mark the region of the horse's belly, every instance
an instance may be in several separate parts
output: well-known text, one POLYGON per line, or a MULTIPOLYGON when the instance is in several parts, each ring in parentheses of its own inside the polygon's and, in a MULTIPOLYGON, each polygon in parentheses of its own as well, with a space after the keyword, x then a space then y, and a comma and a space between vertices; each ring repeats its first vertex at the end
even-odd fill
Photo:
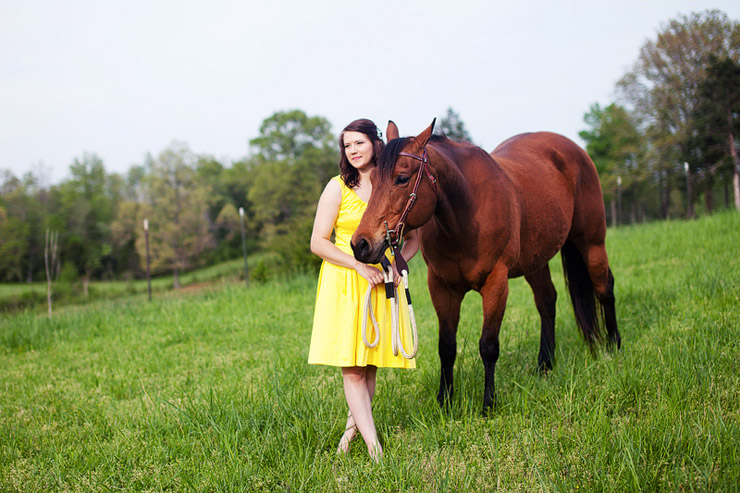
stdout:
POLYGON ((572 207, 568 210, 564 210, 563 204, 555 201, 548 203, 545 196, 537 208, 538 213, 532 214, 522 214, 519 243, 519 253, 516 263, 510 267, 510 278, 530 274, 545 266, 558 252, 566 240, 571 227, 572 207), (540 211, 549 211, 546 215, 540 211))
POLYGON ((514 278, 524 276, 535 272, 545 266, 555 255, 560 250, 558 248, 535 252, 527 252, 525 256, 520 256, 519 261, 509 269, 508 278, 514 278))

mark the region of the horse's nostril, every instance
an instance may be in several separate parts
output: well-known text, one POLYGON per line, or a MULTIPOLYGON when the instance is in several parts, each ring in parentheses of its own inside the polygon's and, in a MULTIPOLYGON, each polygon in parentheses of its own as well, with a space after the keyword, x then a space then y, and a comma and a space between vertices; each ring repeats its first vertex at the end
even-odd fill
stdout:
POLYGON ((362 260, 366 255, 369 248, 368 242, 363 238, 355 243, 351 243, 351 246, 354 253, 355 258, 362 261, 362 260))

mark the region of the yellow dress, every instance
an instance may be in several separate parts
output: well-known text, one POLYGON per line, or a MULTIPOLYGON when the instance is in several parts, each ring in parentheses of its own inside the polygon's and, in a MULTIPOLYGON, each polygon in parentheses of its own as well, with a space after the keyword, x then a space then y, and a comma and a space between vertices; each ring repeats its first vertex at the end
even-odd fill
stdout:
MULTIPOLYGON (((380 342, 375 348, 367 348, 362 339, 362 315, 368 282, 354 270, 323 261, 319 275, 312 334, 308 360, 309 364, 319 364, 345 367, 374 365, 380 367, 415 368, 415 360, 393 355, 391 341, 391 305, 385 294, 385 289, 382 284, 375 287, 371 297, 374 312, 380 328, 380 342)), ((339 182, 342 192, 340 208, 334 227, 336 247, 352 256, 350 240, 360 221, 367 205, 354 191, 346 186, 340 176, 331 179, 339 182)), ((399 309, 404 347, 409 352, 412 348, 412 344, 406 299, 401 289, 400 295, 401 305, 399 309)), ((370 342, 375 339, 374 327, 368 315, 367 337, 370 342)))

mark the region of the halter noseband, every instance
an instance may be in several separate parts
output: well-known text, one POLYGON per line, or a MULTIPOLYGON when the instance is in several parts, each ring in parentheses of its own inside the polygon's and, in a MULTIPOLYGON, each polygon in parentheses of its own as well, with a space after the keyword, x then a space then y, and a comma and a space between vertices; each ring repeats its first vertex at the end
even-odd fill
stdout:
POLYGON ((437 183, 436 179, 430 172, 428 168, 428 159, 426 145, 423 149, 422 157, 401 151, 398 155, 412 158, 421 162, 413 189, 408 199, 405 207, 395 228, 389 229, 387 221, 385 221, 386 235, 386 240, 389 246, 396 257, 397 261, 403 258, 398 254, 398 248, 399 240, 402 236, 406 218, 411 209, 416 201, 417 193, 423 173, 427 175, 435 191, 437 190, 437 183))

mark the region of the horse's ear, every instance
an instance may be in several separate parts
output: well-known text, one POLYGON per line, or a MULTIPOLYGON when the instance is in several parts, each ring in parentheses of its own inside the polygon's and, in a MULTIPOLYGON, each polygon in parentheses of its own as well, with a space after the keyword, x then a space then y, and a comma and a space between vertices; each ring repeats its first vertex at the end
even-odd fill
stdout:
POLYGON ((424 147, 433 134, 434 127, 436 122, 436 118, 435 117, 430 126, 418 135, 415 139, 415 143, 420 149, 424 147))
POLYGON ((389 142, 394 139, 399 138, 399 132, 398 128, 395 123, 391 120, 389 120, 386 133, 386 137, 388 142, 389 142))

